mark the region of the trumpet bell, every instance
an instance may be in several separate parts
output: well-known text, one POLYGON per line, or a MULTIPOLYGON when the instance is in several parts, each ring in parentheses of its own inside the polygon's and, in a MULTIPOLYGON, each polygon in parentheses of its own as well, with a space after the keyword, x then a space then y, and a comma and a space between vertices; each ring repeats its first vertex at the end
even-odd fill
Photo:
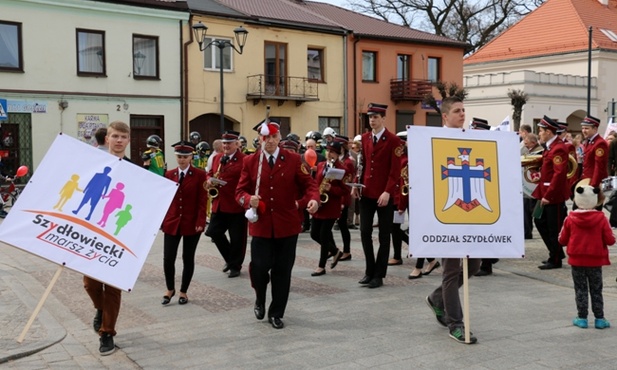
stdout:
POLYGON ((217 198, 219 195, 219 190, 216 188, 212 188, 208 189, 208 196, 212 199, 217 198))
POLYGON ((324 193, 320 194, 320 200, 322 204, 327 203, 329 200, 329 195, 327 193, 324 193))

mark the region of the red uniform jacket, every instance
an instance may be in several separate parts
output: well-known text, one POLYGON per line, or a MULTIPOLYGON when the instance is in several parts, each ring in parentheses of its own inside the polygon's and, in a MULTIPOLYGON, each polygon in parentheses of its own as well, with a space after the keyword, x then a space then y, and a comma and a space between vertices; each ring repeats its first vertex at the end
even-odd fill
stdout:
MULTIPOLYGON (((263 159, 259 193, 261 200, 265 205, 265 212, 258 212, 258 221, 254 223, 249 223, 249 232, 251 236, 267 238, 282 238, 299 234, 301 230, 301 222, 298 210, 306 207, 310 199, 319 202, 319 191, 314 179, 310 175, 310 170, 307 165, 302 163, 300 155, 280 148, 273 170, 270 168, 265 157, 263 159), (299 194, 304 194, 303 198, 295 206, 299 194)), ((257 177, 259 160, 263 155, 260 149, 255 154, 244 158, 241 175, 236 191, 236 200, 247 210, 250 206, 250 197, 255 194, 256 181, 257 177)))
POLYGON ((537 187, 531 195, 536 199, 546 198, 550 204, 557 204, 565 201, 569 198, 570 192, 567 179, 567 167, 568 155, 566 147, 561 139, 558 136, 553 142, 548 149, 543 151, 542 158, 541 176, 537 187))
POLYGON ((219 179, 227 182, 226 185, 218 187, 219 195, 212 200, 212 212, 235 213, 244 213, 244 208, 238 204, 235 198, 235 191, 240 178, 243 161, 245 155, 239 150, 237 150, 231 159, 225 164, 221 164, 221 161, 224 155, 219 155, 214 158, 212 167, 207 174, 208 179, 214 176, 219 169, 220 164, 220 170, 218 176, 219 179))
POLYGON ((600 135, 596 135, 595 137, 585 143, 584 147, 583 164, 583 171, 580 179, 590 178, 590 186, 596 187, 600 187, 602 180, 608 177, 608 144, 600 135))
POLYGON ((594 210, 590 211, 580 210, 570 212, 565 220, 558 239, 560 244, 567 246, 568 263, 573 266, 594 267, 599 267, 605 265, 610 265, 608 246, 615 244, 615 237, 612 232, 610 225, 603 212, 594 210))
POLYGON ((362 182, 365 186, 362 191, 362 196, 373 199, 378 199, 383 192, 388 192, 393 200, 395 191, 399 188, 397 186, 400 176, 400 157, 403 153, 403 147, 400 139, 386 129, 376 144, 373 144, 373 136, 371 131, 362 135, 362 141, 363 169, 362 182))
MULTIPOLYGON (((342 213, 341 205, 343 201, 350 192, 350 188, 344 183, 350 181, 351 177, 351 172, 345 168, 344 164, 339 161, 337 161, 334 166, 338 169, 344 169, 346 172, 342 180, 334 180, 330 181, 331 187, 327 193, 329 197, 328 203, 321 203, 319 210, 313 215, 314 218, 319 219, 338 219, 342 213)), ((327 166, 328 162, 322 162, 317 165, 316 178, 315 177, 316 183, 319 187, 323 180, 324 176, 324 168, 327 166)))
MULTIPOLYGON (((164 233, 175 235, 194 235, 199 233, 194 229, 198 226, 205 227, 206 223, 206 215, 207 193, 204 187, 206 180, 206 172, 196 168, 191 165, 188 169, 182 183, 178 187, 174 198, 169 208, 165 217, 161 228, 164 233)), ((179 181, 179 173, 178 168, 166 171, 165 177, 175 182, 179 181)))
MULTIPOLYGON (((394 196, 395 203, 394 203, 396 210, 405 211, 408 207, 409 197, 408 195, 404 196, 402 193, 402 190, 405 186, 405 182, 409 182, 409 175, 406 181, 401 175, 400 177, 398 189, 394 196)), ((401 174, 404 167, 408 167, 408 158, 405 153, 401 158, 401 174)))

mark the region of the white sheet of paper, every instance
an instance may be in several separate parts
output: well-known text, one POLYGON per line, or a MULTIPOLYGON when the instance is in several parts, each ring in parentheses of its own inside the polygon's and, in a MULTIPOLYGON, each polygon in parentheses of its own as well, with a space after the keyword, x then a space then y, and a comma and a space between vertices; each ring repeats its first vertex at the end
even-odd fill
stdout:
POLYGON ((345 170, 334 168, 329 168, 325 176, 326 179, 335 180, 341 180, 344 176, 345 174, 345 170))
POLYGON ((395 210, 394 213, 393 223, 399 224, 403 224, 405 221, 405 212, 401 213, 395 210))

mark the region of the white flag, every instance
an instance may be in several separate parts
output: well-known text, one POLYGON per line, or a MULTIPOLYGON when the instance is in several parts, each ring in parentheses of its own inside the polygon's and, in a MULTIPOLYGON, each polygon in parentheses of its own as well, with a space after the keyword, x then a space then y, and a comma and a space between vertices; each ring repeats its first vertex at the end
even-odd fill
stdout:
POLYGON ((499 124, 501 125, 492 128, 492 130, 499 131, 511 131, 510 126, 510 117, 509 115, 504 118, 504 120, 499 124))
POLYGON ((611 132, 616 132, 617 134, 617 124, 614 119, 614 117, 611 117, 608 122, 607 127, 604 136, 605 140, 611 132))

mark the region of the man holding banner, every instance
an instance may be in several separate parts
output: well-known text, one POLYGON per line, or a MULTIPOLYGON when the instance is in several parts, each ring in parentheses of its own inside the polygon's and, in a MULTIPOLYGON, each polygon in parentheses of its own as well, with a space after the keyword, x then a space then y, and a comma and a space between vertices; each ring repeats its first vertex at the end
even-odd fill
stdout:
MULTIPOLYGON (((84 275, 83 281, 85 289, 92 301, 96 309, 96 313, 93 322, 93 328, 100 336, 100 344, 99 351, 102 356, 111 355, 116 349, 113 338, 116 334, 115 326, 119 313, 121 302, 121 290, 84 275)), ((126 123, 119 121, 114 121, 109 126, 107 131, 106 142, 109 149, 109 153, 126 161, 130 162, 129 158, 125 155, 126 148, 130 142, 130 128, 126 123)))
MULTIPOLYGON (((477 338, 472 335, 466 343, 465 338, 465 333, 463 319, 463 313, 459 293, 459 289, 463 284, 463 271, 460 258, 443 258, 442 262, 443 270, 442 284, 429 295, 425 298, 427 303, 435 315, 438 322, 443 326, 447 326, 449 330, 449 336, 459 343, 473 344, 477 342, 477 338)), ((461 129, 465 122, 465 109, 462 100, 456 97, 449 97, 444 99, 441 106, 442 118, 444 127, 451 128, 461 129)), ((474 275, 479 271, 481 260, 473 258, 468 260, 468 278, 474 275)))

